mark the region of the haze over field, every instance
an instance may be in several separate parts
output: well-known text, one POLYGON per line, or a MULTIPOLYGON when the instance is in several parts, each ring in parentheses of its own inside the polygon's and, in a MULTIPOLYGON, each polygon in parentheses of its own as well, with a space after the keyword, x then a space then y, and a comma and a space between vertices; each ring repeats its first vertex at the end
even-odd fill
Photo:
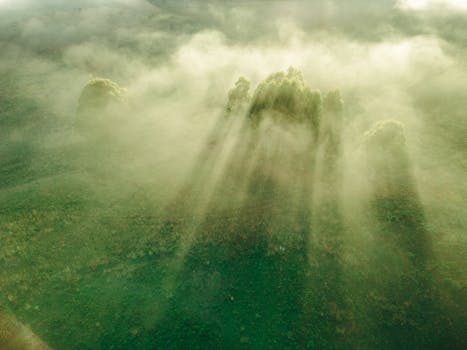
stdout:
POLYGON ((34 332, 54 349, 465 349, 467 190, 467 0, 164 1, 124 0, 0 0, 0 349, 41 349, 43 342, 13 344, 10 334, 34 332))

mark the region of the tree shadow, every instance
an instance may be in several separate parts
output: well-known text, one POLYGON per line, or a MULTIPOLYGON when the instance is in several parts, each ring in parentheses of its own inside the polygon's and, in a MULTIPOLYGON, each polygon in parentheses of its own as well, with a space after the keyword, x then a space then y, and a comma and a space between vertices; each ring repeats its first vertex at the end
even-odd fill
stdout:
POLYGON ((432 348, 436 344, 438 329, 435 325, 438 314, 435 292, 433 286, 430 265, 432 258, 431 238, 427 228, 423 207, 418 195, 405 142, 404 130, 400 123, 393 121, 386 121, 376 125, 366 136, 367 157, 372 189, 371 210, 376 220, 375 250, 373 260, 375 266, 374 287, 369 296, 372 318, 375 328, 374 340, 376 345, 389 349, 409 349, 432 348))

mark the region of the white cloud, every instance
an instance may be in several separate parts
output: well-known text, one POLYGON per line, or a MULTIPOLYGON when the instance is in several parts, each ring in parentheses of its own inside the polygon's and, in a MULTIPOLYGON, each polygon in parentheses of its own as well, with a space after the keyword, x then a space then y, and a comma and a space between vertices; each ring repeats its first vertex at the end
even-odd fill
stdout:
POLYGON ((445 8, 453 10, 460 10, 467 11, 467 0, 398 0, 398 6, 403 9, 410 10, 427 10, 437 8, 445 8))

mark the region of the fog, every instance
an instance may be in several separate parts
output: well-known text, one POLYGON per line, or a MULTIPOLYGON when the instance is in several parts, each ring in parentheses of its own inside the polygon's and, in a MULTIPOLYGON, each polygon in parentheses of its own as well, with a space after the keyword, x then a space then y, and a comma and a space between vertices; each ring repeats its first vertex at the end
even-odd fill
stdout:
POLYGON ((164 1, 124 0, 73 1, 53 0, 2 0, 0 8, 0 349, 39 349, 45 343, 56 349, 465 349, 465 324, 467 197, 466 171, 467 99, 467 6, 463 0, 164 1), (39 339, 28 345, 16 340, 34 332, 39 339))

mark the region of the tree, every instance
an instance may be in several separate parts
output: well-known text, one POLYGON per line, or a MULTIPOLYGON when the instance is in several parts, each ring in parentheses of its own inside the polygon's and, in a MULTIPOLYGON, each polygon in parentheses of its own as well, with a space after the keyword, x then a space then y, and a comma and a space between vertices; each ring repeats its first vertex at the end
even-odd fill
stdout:
POLYGON ((88 82, 82 91, 78 101, 77 116, 76 126, 81 129, 85 129, 96 124, 103 119, 103 115, 107 109, 113 105, 121 103, 125 98, 125 90, 121 88, 118 84, 109 79, 99 78, 95 78, 88 82))
POLYGON ((259 125, 262 119, 270 117, 277 120, 302 123, 306 123, 316 132, 317 132, 322 112, 322 102, 321 93, 317 90, 312 90, 305 82, 302 73, 298 70, 291 67, 285 72, 277 72, 272 74, 261 83, 259 84, 254 93, 250 106, 248 116, 252 121, 254 125, 259 125))

